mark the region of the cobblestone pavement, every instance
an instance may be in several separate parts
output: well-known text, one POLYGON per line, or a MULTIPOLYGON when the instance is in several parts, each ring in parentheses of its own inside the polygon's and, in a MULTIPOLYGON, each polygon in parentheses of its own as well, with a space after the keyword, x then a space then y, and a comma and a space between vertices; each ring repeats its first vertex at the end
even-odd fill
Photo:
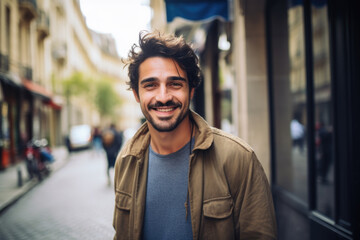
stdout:
POLYGON ((0 240, 13 240, 32 239, 41 240, 64 239, 68 240, 75 239, 111 239, 114 235, 114 231, 112 227, 112 220, 114 204, 114 197, 113 184, 108 185, 106 174, 106 162, 104 153, 96 153, 91 150, 86 151, 71 153, 69 161, 63 168, 53 174, 29 192, 3 213, 0 217, 0 240))

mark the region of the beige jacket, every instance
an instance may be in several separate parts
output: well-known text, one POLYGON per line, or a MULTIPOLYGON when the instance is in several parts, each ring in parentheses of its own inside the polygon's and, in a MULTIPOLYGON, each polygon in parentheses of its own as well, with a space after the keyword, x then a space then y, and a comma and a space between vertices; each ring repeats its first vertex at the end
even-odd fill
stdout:
MULTIPOLYGON (((211 127, 196 113, 190 112, 195 125, 195 145, 190 158, 188 193, 190 206, 193 239, 276 239, 276 223, 272 197, 268 182, 262 167, 254 152, 243 140, 211 127)), ((113 239, 141 239, 144 212, 148 163, 148 149, 150 138, 146 122, 123 149, 118 156, 115 167, 115 191, 116 197, 113 223, 116 233, 113 239)))

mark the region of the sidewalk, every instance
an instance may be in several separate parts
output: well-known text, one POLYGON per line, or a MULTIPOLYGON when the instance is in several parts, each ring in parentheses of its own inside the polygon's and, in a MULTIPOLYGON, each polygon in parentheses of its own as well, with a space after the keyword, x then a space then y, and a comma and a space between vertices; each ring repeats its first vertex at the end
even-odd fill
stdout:
MULTIPOLYGON (((39 183, 39 181, 35 178, 29 180, 26 168, 25 161, 22 161, 0 172, 0 213, 4 210, 39 183)), ((65 146, 52 148, 52 152, 55 158, 55 162, 51 166, 53 172, 54 172, 61 168, 65 164, 67 163, 68 156, 68 152, 65 146)))

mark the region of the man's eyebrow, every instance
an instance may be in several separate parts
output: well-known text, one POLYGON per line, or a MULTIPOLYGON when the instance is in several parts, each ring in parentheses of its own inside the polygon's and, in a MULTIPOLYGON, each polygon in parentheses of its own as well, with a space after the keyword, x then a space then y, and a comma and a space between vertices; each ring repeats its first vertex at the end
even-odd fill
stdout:
MULTIPOLYGON (((170 76, 172 77, 168 77, 168 81, 169 80, 173 81, 178 80, 186 82, 187 80, 184 78, 180 76, 170 76)), ((153 77, 148 77, 150 78, 146 78, 140 81, 140 84, 144 84, 150 82, 155 82, 157 79, 153 77)))
POLYGON ((156 79, 152 77, 148 78, 146 78, 140 81, 140 84, 149 83, 147 82, 152 82, 156 81, 156 79))
POLYGON ((186 79, 180 76, 174 76, 167 78, 170 80, 180 80, 186 82, 186 79))

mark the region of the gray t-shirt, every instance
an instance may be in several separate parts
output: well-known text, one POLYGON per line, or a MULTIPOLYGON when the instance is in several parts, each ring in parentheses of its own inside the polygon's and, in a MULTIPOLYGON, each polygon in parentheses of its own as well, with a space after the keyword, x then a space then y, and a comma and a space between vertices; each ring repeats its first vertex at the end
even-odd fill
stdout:
MULTIPOLYGON (((143 239, 154 239, 158 240, 165 239, 192 239, 192 234, 190 210, 188 208, 188 216, 186 219, 186 214, 185 203, 187 200, 188 174, 190 150, 190 142, 176 152, 168 155, 161 155, 154 152, 150 145, 146 200, 143 231, 143 239)), ((194 139, 191 141, 193 148, 194 139)))

